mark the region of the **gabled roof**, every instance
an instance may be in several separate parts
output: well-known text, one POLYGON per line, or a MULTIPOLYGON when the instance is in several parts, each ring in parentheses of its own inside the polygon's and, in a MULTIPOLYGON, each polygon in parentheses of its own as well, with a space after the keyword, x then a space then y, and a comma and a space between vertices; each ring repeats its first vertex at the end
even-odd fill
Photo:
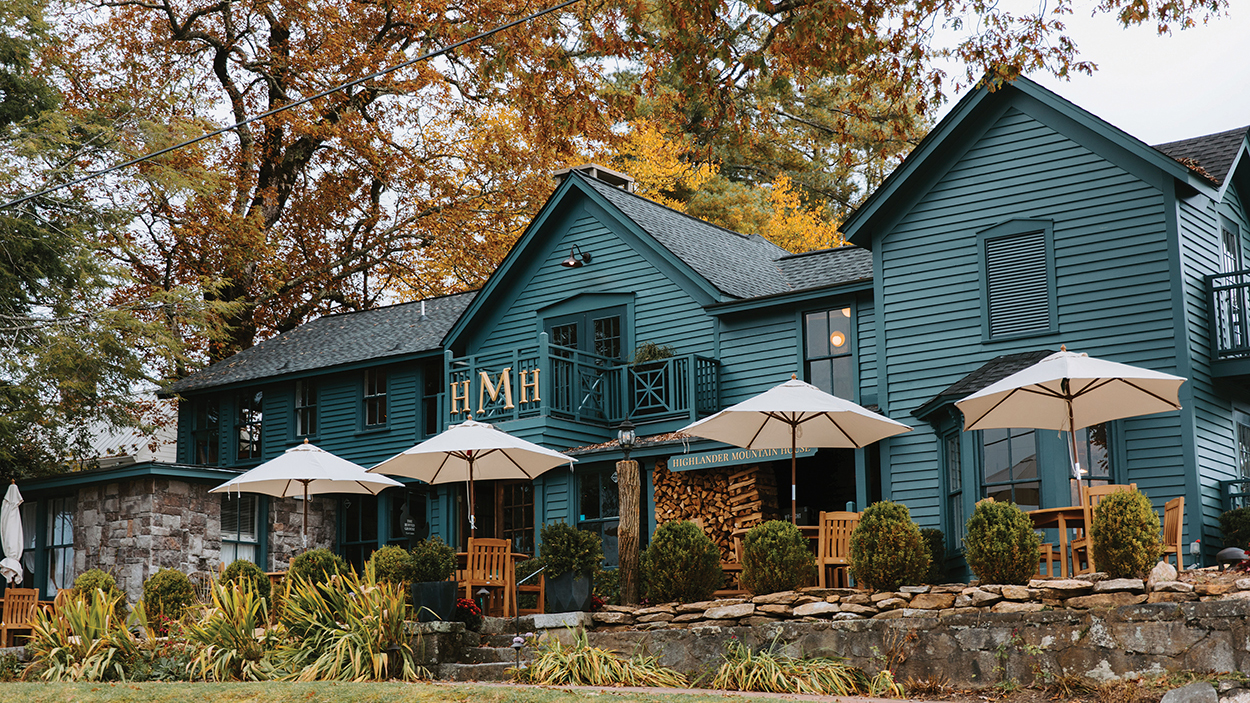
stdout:
POLYGON ((746 235, 716 226, 593 178, 574 172, 576 178, 583 178, 592 188, 621 212, 721 292, 736 298, 747 298, 789 291, 790 287, 776 262, 790 253, 759 235, 746 235))
POLYGON ((1208 179, 1104 120, 1025 77, 1020 78, 991 90, 983 81, 965 95, 869 197, 843 224, 843 231, 849 242, 871 248, 873 236, 888 231, 890 223, 897 221, 961 155, 1007 104, 1036 106, 1039 118, 1094 150, 1122 164, 1132 164, 1189 184, 1192 188, 1211 187, 1208 179))
POLYGON ((367 361, 379 361, 439 350, 444 337, 473 299, 476 291, 360 311, 323 316, 244 350, 203 370, 175 382, 162 390, 164 396, 367 361))
POLYGON ((1008 354, 998 356, 962 378, 916 409, 912 414, 919 419, 924 419, 936 411, 1032 365, 1055 352, 1048 350, 1038 350, 1027 352, 1008 354))
POLYGON ((1197 165, 1205 175, 1209 176, 1215 183, 1222 185, 1227 178, 1238 152, 1250 129, 1250 125, 1222 132, 1156 145, 1155 149, 1189 166, 1197 165))

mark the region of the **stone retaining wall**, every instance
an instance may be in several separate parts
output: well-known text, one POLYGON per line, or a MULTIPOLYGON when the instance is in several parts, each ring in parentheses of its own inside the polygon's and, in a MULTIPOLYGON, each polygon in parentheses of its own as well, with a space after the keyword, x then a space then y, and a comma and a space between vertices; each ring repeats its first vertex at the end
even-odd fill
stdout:
MULTIPOLYGON (((1174 671, 1250 671, 1250 602, 1244 599, 1174 603, 1145 603, 1109 608, 1069 609, 1028 612, 969 611, 940 613, 937 609, 893 617, 779 621, 749 627, 702 624, 646 630, 599 629, 589 633, 589 643, 630 655, 639 652, 658 656, 660 663, 694 675, 716 670, 727 642, 734 637, 753 647, 775 642, 780 651, 796 656, 838 656, 871 674, 893 660, 898 680, 936 680, 962 687, 987 687, 1009 679, 1024 684, 1066 675, 1103 680, 1174 671)), ((549 635, 569 639, 571 630, 552 630, 549 635)))

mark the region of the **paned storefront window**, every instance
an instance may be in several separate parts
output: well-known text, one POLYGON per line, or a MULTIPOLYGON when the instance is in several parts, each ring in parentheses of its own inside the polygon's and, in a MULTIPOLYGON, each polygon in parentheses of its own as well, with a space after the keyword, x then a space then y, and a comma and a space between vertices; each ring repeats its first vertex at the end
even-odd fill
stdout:
POLYGON ((1041 507, 1035 431, 1031 429, 991 429, 981 431, 982 457, 982 496, 992 498, 997 501, 1015 503, 1023 510, 1034 510, 1041 507))
POLYGON ((1111 483, 1111 455, 1109 450, 1108 423, 1101 424, 1081 429, 1076 432, 1076 440, 1079 463, 1082 472, 1079 481, 1074 477, 1070 478, 1070 495, 1073 505, 1080 505, 1080 485, 1090 486, 1105 485, 1111 483))
POLYGON ((342 555, 347 562, 359 572, 363 572, 365 564, 369 557, 378 547, 378 497, 369 495, 353 495, 343 499, 342 523, 343 527, 342 555))

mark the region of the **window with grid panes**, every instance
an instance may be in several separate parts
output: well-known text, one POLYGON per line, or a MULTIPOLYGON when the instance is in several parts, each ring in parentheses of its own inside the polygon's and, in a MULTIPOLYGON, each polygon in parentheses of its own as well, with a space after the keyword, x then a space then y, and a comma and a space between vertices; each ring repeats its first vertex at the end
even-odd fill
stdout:
POLYGON ((76 576, 74 569, 74 527, 76 507, 76 496, 68 496, 49 500, 47 506, 47 542, 46 546, 48 579, 45 588, 45 594, 55 595, 58 589, 71 588, 76 576))
POLYGON ((385 371, 370 369, 365 371, 363 405, 364 403, 364 426, 369 427, 377 427, 387 424, 387 375, 385 371))
POLYGON ((316 386, 310 381, 297 381, 295 387, 295 408, 296 422, 295 433, 297 437, 315 436, 317 432, 317 401, 316 386))
POLYGON ((1003 502, 1014 502, 1024 511, 1040 509, 1040 483, 1038 474, 1035 430, 1029 429, 992 429, 981 430, 982 462, 982 495, 1003 502))
POLYGON ((943 454, 946 482, 948 523, 946 532, 947 536, 947 552, 957 552, 962 549, 966 525, 964 514, 961 466, 960 432, 957 431, 943 436, 943 454))
POLYGON ((587 471, 579 475, 579 513, 578 528, 599 534, 601 538, 605 557, 605 563, 609 566, 617 566, 619 562, 618 553, 619 497, 615 470, 605 468, 601 470, 587 471))
POLYGON ((219 461, 220 431, 219 407, 217 399, 196 400, 192 414, 192 463, 204 465, 217 465, 219 461))
POLYGON ((259 541, 259 498, 256 494, 240 493, 228 493, 222 496, 221 509, 221 526, 222 544, 221 563, 228 565, 240 558, 257 564, 259 541))
POLYGON ((534 525, 534 497, 533 482, 528 480, 499 482, 501 523, 500 537, 511 541, 513 551, 528 554, 535 554, 534 525))
POLYGON ((852 311, 849 306, 820 312, 808 313, 805 317, 805 355, 808 382, 824 391, 841 398, 852 399, 854 394, 853 361, 851 334, 852 311))
POLYGON ((1107 423, 1102 423, 1076 431, 1076 440, 1079 464, 1082 471, 1079 481, 1069 475, 1071 505, 1080 505, 1080 485, 1091 486, 1111 484, 1112 472, 1111 457, 1109 449, 1109 427, 1107 423))
POLYGON ((364 566, 370 556, 378 547, 378 497, 370 495, 352 495, 343 499, 342 523, 344 532, 341 546, 343 558, 360 573, 364 571, 364 566))
POLYGON ((263 413, 262 411, 263 395, 261 391, 237 395, 236 430, 236 455, 238 460, 253 460, 261 458, 262 452, 263 413))

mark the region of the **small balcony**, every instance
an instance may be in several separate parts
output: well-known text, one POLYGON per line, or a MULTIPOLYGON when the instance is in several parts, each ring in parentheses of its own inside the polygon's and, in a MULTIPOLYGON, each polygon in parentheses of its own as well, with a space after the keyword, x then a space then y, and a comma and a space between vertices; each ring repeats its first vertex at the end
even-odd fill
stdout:
POLYGON ((1230 273, 1212 275, 1205 278, 1210 304, 1210 324, 1212 351, 1212 374, 1219 378, 1250 377, 1250 269, 1230 273))
POLYGON ((497 422, 545 416, 612 429, 627 418, 638 425, 651 425, 651 431, 669 431, 668 425, 680 426, 719 410, 718 360, 694 354, 686 354, 639 365, 549 343, 546 334, 541 334, 538 345, 513 349, 508 352, 446 358, 446 376, 450 390, 443 405, 457 419, 467 406, 475 419, 497 422))

